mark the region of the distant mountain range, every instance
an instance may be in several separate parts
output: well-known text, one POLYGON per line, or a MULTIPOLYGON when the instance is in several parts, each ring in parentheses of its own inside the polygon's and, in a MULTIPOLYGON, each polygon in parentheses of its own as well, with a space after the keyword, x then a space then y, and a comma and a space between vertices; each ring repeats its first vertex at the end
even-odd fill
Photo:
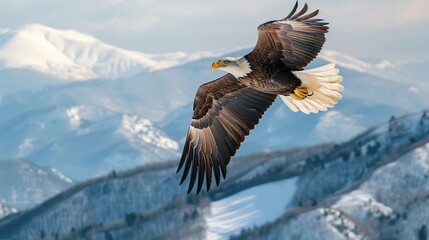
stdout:
POLYGON ((0 29, 0 70, 9 69, 32 69, 62 79, 74 80, 103 79, 112 79, 134 75, 143 71, 151 71, 171 67, 189 61, 213 54, 208 52, 200 52, 192 54, 181 52, 162 54, 145 54, 140 52, 122 49, 105 43, 89 35, 72 30, 61 30, 52 28, 38 24, 30 24, 10 29, 0 29))
POLYGON ((421 240, 427 233, 429 184, 427 180, 429 165, 429 116, 426 111, 415 114, 391 119, 385 124, 368 130, 343 144, 328 144, 311 147, 257 154, 233 159, 229 168, 227 180, 208 194, 185 196, 186 189, 177 185, 180 176, 175 174, 175 162, 153 165, 108 175, 81 183, 52 198, 33 209, 9 216, 0 221, 0 238, 11 239, 51 238, 70 239, 167 239, 171 238, 184 239, 196 238, 201 239, 307 239, 400 239, 421 240))
POLYGON ((23 210, 31 208, 40 203, 71 186, 74 182, 73 180, 53 168, 42 167, 28 161, 21 159, 0 160, 0 203, 6 203, 7 208, 3 208, 3 213, 13 213, 16 209, 23 210))

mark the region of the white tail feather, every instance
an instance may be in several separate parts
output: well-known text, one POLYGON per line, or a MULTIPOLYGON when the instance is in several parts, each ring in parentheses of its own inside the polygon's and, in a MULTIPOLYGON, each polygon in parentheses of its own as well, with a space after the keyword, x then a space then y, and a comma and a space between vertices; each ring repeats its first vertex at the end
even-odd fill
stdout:
POLYGON ((289 96, 280 96, 284 102, 292 111, 296 112, 301 111, 307 114, 314 113, 321 111, 325 111, 329 108, 332 108, 343 96, 339 93, 344 90, 344 86, 340 84, 343 78, 339 74, 339 70, 335 68, 335 64, 331 63, 321 67, 308 70, 292 72, 302 81, 301 87, 302 86, 306 87, 310 95, 302 100, 296 100, 289 96))

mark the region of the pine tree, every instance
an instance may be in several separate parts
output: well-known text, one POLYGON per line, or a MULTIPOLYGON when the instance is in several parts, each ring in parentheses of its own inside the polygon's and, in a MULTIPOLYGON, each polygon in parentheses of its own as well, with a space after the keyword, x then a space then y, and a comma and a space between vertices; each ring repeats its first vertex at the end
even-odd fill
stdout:
POLYGON ((391 116, 391 118, 389 120, 389 127, 388 131, 390 132, 394 130, 397 124, 396 118, 395 116, 391 116))
POLYGON ((137 215, 136 213, 129 213, 131 214, 127 214, 125 217, 125 220, 128 226, 132 226, 135 222, 136 221, 138 216, 137 215))
POLYGON ((419 229, 418 234, 418 239, 421 240, 427 240, 428 238, 428 234, 426 225, 424 225, 419 229))
POLYGON ((106 232, 104 238, 105 236, 105 240, 114 240, 113 235, 108 231, 106 232))

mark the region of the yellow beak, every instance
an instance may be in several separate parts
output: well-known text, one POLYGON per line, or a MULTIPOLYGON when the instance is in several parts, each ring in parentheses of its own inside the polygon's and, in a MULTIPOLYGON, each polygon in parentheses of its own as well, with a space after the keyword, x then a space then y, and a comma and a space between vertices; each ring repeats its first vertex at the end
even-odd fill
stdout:
POLYGON ((219 69, 218 68, 223 66, 220 61, 216 61, 212 63, 212 71, 217 70, 215 69, 219 69))

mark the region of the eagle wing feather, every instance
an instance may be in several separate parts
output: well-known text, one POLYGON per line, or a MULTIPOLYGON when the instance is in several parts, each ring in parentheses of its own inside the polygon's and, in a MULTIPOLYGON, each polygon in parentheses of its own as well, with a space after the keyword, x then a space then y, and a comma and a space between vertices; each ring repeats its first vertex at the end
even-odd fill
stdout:
POLYGON ((309 6, 305 4, 301 11, 295 14, 299 3, 296 3, 291 13, 285 19, 272 21, 262 24, 258 28, 258 42, 250 55, 261 63, 267 65, 274 64, 279 65, 283 65, 290 70, 303 70, 305 66, 309 64, 318 54, 321 50, 325 42, 325 35, 328 31, 327 23, 320 19, 313 18, 318 15, 319 10, 306 14, 309 6))
POLYGON ((233 75, 228 74, 216 80, 200 86, 196 94, 194 104, 193 115, 186 139, 183 153, 178 167, 177 172, 184 168, 181 184, 185 181, 189 173, 191 174, 189 184, 188 193, 192 191, 196 181, 197 183, 197 195, 200 191, 205 177, 207 191, 210 189, 213 171, 216 183, 219 186, 221 174, 225 179, 227 171, 226 167, 229 163, 230 159, 235 153, 245 138, 255 126, 264 113, 272 104, 276 98, 276 95, 264 93, 241 85, 233 75))

